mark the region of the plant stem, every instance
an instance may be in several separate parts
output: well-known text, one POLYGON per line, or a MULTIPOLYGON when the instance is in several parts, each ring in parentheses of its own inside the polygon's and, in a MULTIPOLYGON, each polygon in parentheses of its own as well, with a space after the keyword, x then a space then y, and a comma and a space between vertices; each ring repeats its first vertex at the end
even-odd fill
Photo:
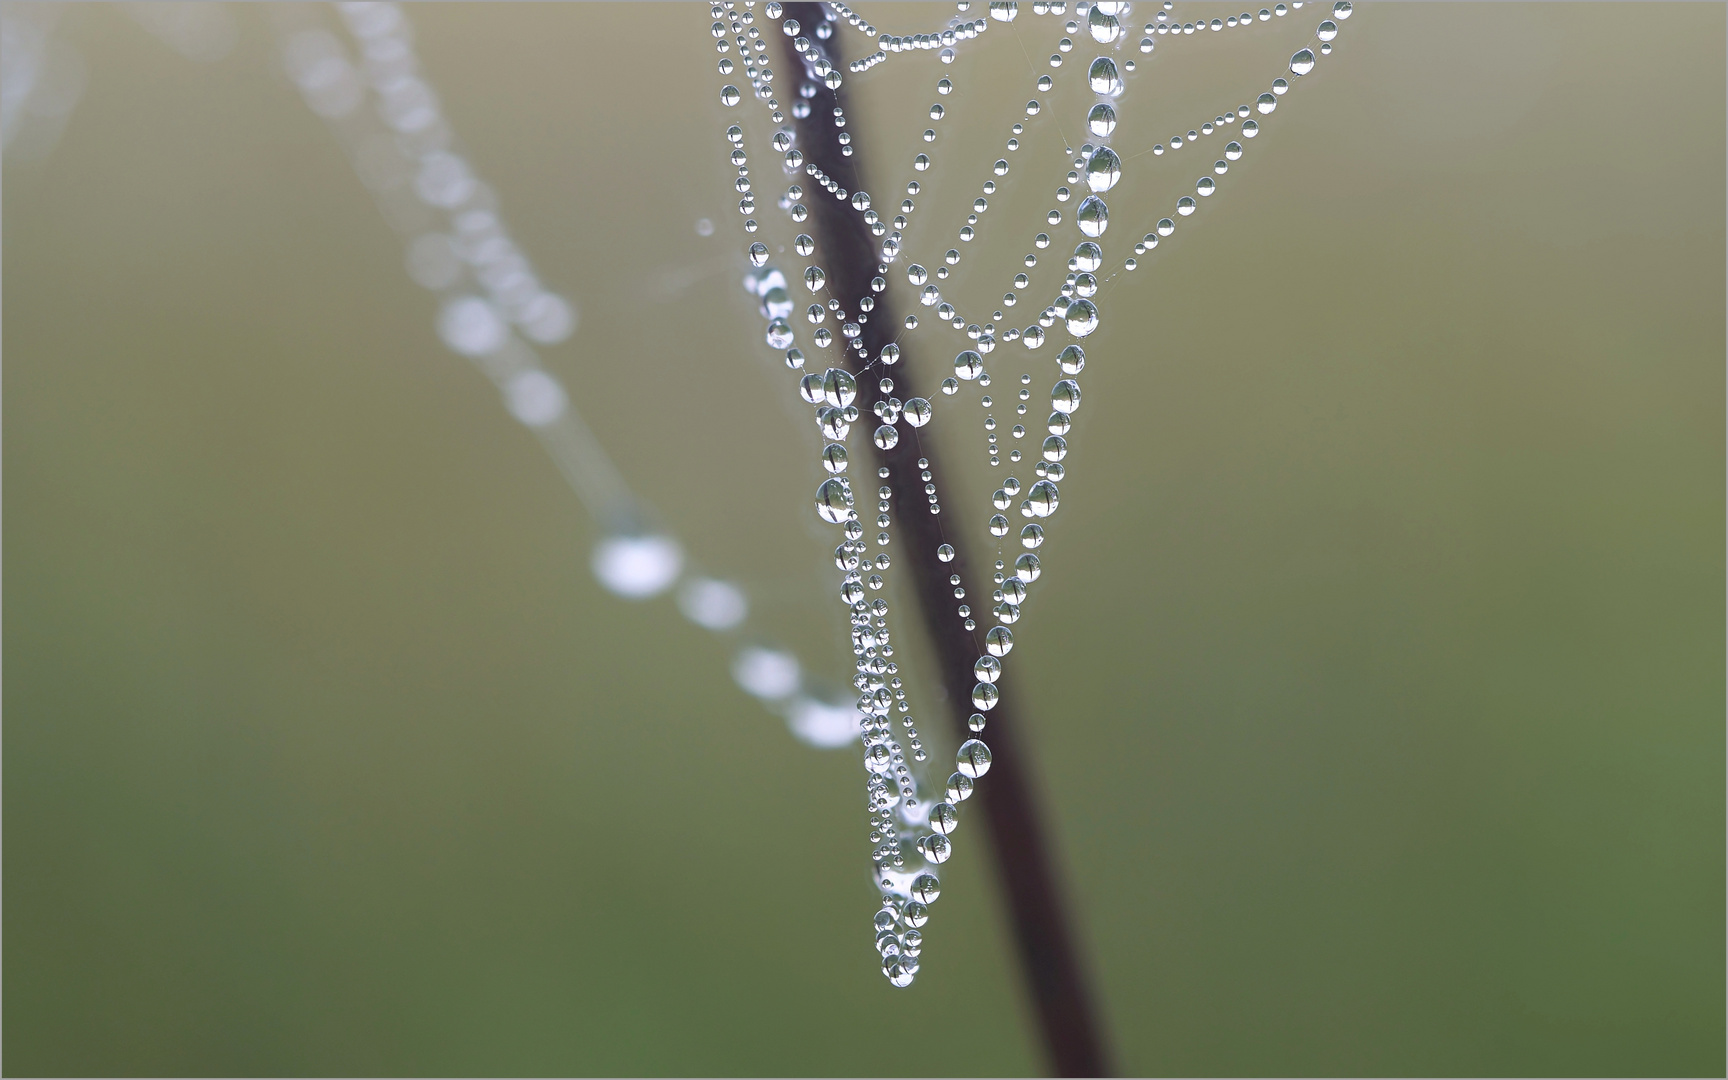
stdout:
MULTIPOLYGON (((1028 752, 1019 735, 1018 698, 1005 677, 1001 700, 990 713, 986 737, 995 758, 975 797, 983 806, 1026 981, 1050 1066, 1060 1076, 1108 1076, 1102 1027, 1095 1013, 1075 935, 1064 902, 1029 769, 1028 752)), ((935 647, 946 705, 961 739, 967 738, 973 662, 982 654, 982 630, 967 631, 951 608, 949 574, 958 573, 969 587, 988 596, 987 564, 969 563, 967 547, 958 535, 945 535, 924 497, 916 459, 923 457, 939 483, 938 450, 912 433, 876 456, 890 471, 894 510, 903 539, 897 562, 911 573, 927 635, 935 647), (939 564, 935 549, 946 541, 958 551, 952 563, 939 564)), ((876 307, 864 322, 856 310, 858 299, 869 295, 879 259, 870 230, 859 213, 808 178, 809 230, 816 239, 830 294, 846 304, 847 318, 860 321, 867 355, 874 357, 898 336, 900 323, 887 293, 876 294, 876 307)), ((806 158, 850 195, 863 188, 853 158, 842 154, 833 110, 845 100, 808 73, 790 38, 781 37, 783 72, 775 85, 787 110, 806 79, 818 86, 807 117, 797 121, 797 144, 806 158)), ((900 365, 863 374, 840 336, 835 346, 858 377, 859 406, 867 419, 876 403, 886 398, 876 383, 885 374, 894 378, 894 394, 904 401, 921 395, 904 353, 900 365)), ((786 10, 832 65, 844 72, 844 60, 813 32, 826 16, 819 3, 791 3, 786 10)), ((866 502, 875 477, 855 477, 860 504, 866 502)), ((847 127, 857 140, 857 127, 847 109, 847 127)))

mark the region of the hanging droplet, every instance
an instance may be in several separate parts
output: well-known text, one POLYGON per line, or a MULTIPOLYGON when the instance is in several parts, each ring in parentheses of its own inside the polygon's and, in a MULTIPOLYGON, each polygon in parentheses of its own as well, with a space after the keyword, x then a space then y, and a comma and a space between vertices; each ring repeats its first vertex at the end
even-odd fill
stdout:
POLYGON ((951 803, 957 804, 970 797, 974 789, 974 783, 971 778, 959 772, 954 772, 948 779, 945 791, 945 798, 951 803))
POLYGON ((1121 36, 1121 24, 1113 15, 1107 14, 1095 5, 1088 16, 1088 31, 1095 41, 1106 44, 1114 41, 1121 36))
POLYGON ((1094 93, 1111 96, 1117 96, 1123 88, 1115 63, 1109 57, 1098 57, 1091 64, 1088 73, 1088 82, 1094 93))
POLYGON ((1335 39, 1338 33, 1338 25, 1330 20, 1326 20, 1319 24, 1317 28, 1316 35, 1321 42, 1329 42, 1335 39))
POLYGON ((891 425, 885 424, 878 427, 873 434, 873 442, 879 448, 884 450, 891 449, 897 445, 899 437, 897 428, 891 425))
POLYGON ((1047 480, 1041 480, 1034 484, 1028 493, 1028 498, 1022 508, 1030 511, 1028 516, 1039 517, 1047 517, 1054 513, 1059 505, 1059 496, 1057 486, 1047 480))
POLYGON ((1075 248, 1073 269, 1085 272, 1094 272, 1102 265, 1103 257, 1100 246, 1088 240, 1075 248))
POLYGON ((822 374, 812 372, 802 377, 799 386, 800 396, 807 402, 814 405, 823 402, 823 385, 824 379, 822 374))
POLYGON ((1035 549, 1043 543, 1043 528, 1035 523, 1026 525, 1021 532, 1021 541, 1023 546, 1030 549, 1035 549))
POLYGON ((958 378, 969 381, 977 379, 983 372, 984 368, 981 355, 977 352, 972 350, 964 350, 957 355, 954 361, 954 368, 955 374, 958 378))
POLYGON ((1121 176, 1121 162, 1116 153, 1108 147, 1101 147, 1093 153, 1086 167, 1086 179, 1089 189, 1095 193, 1106 192, 1116 185, 1121 176))
POLYGON ((914 900, 906 903, 901 910, 901 917, 907 926, 915 929, 924 926, 928 920, 928 914, 925 905, 914 900))
POLYGON ((820 292, 825 285, 826 277, 824 270, 818 266, 812 266, 807 268, 804 274, 804 281, 808 290, 812 293, 820 292))
POLYGON ((1009 531, 1009 523, 1006 517, 1000 514, 996 514, 991 517, 987 524, 988 529, 994 536, 1003 536, 1009 531))
POLYGON ((1112 134, 1117 122, 1115 110, 1110 104, 1101 102, 1093 106, 1087 117, 1087 125, 1091 134, 1099 138, 1107 138, 1112 134))
POLYGON ((987 655, 978 658, 975 662, 974 669, 974 676, 980 683, 993 684, 1000 678, 1002 668, 999 660, 994 655, 987 655))
POLYGON ((912 428, 920 428, 929 423, 933 415, 933 408, 927 399, 919 397, 911 399, 905 403, 903 415, 912 428))
MULTIPOLYGON (((978 682, 972 691, 971 700, 974 707, 982 711, 990 711, 998 701, 1000 693, 994 685, 984 682, 978 682)), ((965 767, 963 763, 961 767, 964 772, 965 767)))
POLYGON ((1069 303, 1064 320, 1069 333, 1076 337, 1084 337, 1094 332, 1100 323, 1097 309, 1091 301, 1079 298, 1069 303))
POLYGON ((1052 408, 1056 411, 1065 414, 1071 414, 1076 411, 1079 405, 1081 396, 1080 389, 1076 381, 1069 378, 1056 383, 1051 392, 1051 398, 1052 408))
POLYGON ((794 335, 789 325, 784 318, 777 317, 769 323, 766 333, 766 341, 769 346, 776 349, 784 349, 790 347, 794 340, 794 335))
POLYGON ((1022 333, 1021 339, 1025 347, 1030 350, 1039 348, 1044 344, 1045 334, 1042 328, 1037 326, 1029 326, 1022 333))
POLYGON ((857 385, 853 376, 842 368, 829 368, 822 375, 823 396, 829 405, 843 409, 855 400, 857 393, 857 385))
POLYGON ((901 354, 901 349, 897 344, 889 343, 882 348, 880 355, 880 359, 885 366, 892 366, 899 361, 901 354))
POLYGON ((1056 358, 1060 369, 1067 375, 1077 375, 1084 369, 1085 363, 1084 353, 1080 346, 1071 344, 1067 346, 1058 353, 1056 358))
POLYGON ((853 194, 851 200, 851 204, 857 211, 864 211, 870 209, 871 205, 871 199, 867 192, 859 191, 853 194))
POLYGON ((822 455, 824 468, 830 473, 836 474, 844 472, 848 466, 848 455, 844 445, 837 443, 830 443, 824 449, 822 455))
POLYGON ((927 280, 929 274, 922 265, 914 263, 907 267, 907 276, 909 283, 915 286, 923 286, 927 280))
POLYGON ((1210 177, 1203 177, 1198 180, 1196 186, 1197 193, 1203 197, 1209 196, 1215 191, 1216 187, 1215 181, 1210 177))
POLYGON ((1308 74, 1315 65, 1315 58, 1313 52, 1308 49, 1302 49, 1291 57, 1289 68, 1293 74, 1300 76, 1308 74))
POLYGON ((945 563, 953 561, 956 556, 956 551, 951 545, 944 543, 939 546, 937 550, 937 556, 940 561, 945 563))
POLYGON ((992 756, 990 750, 981 740, 969 739, 961 745, 956 757, 957 767, 962 774, 976 779, 987 773, 992 763, 992 756))
POLYGON ((986 634, 985 639, 986 650, 995 657, 1004 657, 1013 649, 1013 633, 1005 627, 992 627, 986 634))
POLYGON ((1051 462, 1061 461, 1066 455, 1067 451, 1066 441, 1059 435, 1049 435, 1042 444, 1042 455, 1045 460, 1051 462))
POLYGON ((749 249, 749 258, 753 266, 760 267, 765 265, 769 257, 769 250, 766 245, 760 242, 754 242, 749 249))
POLYGON ((1229 161, 1235 161, 1240 159, 1243 155, 1243 146, 1238 142, 1233 141, 1228 143, 1225 149, 1225 158, 1229 161))
POLYGON ((991 19, 1002 22, 1012 22, 1018 15, 1018 3, 1013 0, 992 0, 989 4, 989 14, 991 19))
POLYGON ((1262 114, 1269 114, 1275 111, 1277 104, 1276 98, 1273 94, 1269 93, 1263 93, 1257 98, 1256 103, 1257 110, 1262 114))
POLYGON ((737 105, 741 99, 741 95, 737 87, 729 84, 722 88, 721 93, 721 100, 724 106, 731 107, 737 105))
POLYGON ((1340 21, 1343 21, 1348 19, 1352 13, 1352 4, 1347 0, 1339 0, 1334 5, 1332 9, 1332 17, 1340 21))
POLYGON ((1020 616, 1019 606, 1008 602, 1003 602, 994 609, 994 614, 1000 622, 1007 624, 1017 621, 1020 616))
POLYGON ((952 804, 947 802, 937 803, 931 812, 929 822, 930 826, 935 832, 945 835, 951 834, 957 826, 958 817, 957 808, 952 804))
POLYGON ((914 897, 920 902, 926 905, 933 903, 940 896, 940 884, 938 879, 933 875, 926 873, 917 875, 912 884, 911 890, 914 897))
POLYGON ((1095 238, 1102 236, 1108 226, 1108 205, 1096 195, 1089 195, 1080 205, 1076 212, 1076 223, 1084 235, 1095 238))
POLYGON ((932 834, 924 839, 923 855, 933 864, 940 864, 948 860, 952 854, 952 843, 944 836, 940 834, 932 834))
POLYGON ((815 501, 818 514, 822 519, 831 523, 839 523, 845 521, 851 512, 847 490, 844 482, 837 478, 829 478, 819 487, 815 501))
POLYGON ((1041 566, 1038 556, 1028 553, 1018 557, 1015 562, 1017 577, 1026 582, 1033 582, 1041 575, 1041 566))

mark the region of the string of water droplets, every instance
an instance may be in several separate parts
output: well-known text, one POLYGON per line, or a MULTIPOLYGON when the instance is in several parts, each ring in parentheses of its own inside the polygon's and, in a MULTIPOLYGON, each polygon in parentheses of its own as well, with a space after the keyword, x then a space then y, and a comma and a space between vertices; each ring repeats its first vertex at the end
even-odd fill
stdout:
MULTIPOLYGON (((871 842, 883 903, 874 920, 884 974, 894 986, 907 986, 918 972, 928 908, 941 891, 934 867, 949 859, 960 806, 992 763, 982 739, 965 740, 941 801, 921 802, 917 777, 887 718, 910 709, 893 657, 886 599, 869 595, 886 587, 892 539, 891 486, 879 487, 877 557, 867 561, 859 500, 848 474, 847 435, 859 416, 855 376, 837 364, 803 374, 798 387, 825 438, 816 508, 821 519, 842 526, 845 540, 836 551, 841 600, 850 607, 864 741, 871 842), (907 866, 906 840, 911 840, 923 866, 907 866)), ((1029 489, 1010 474, 992 491, 986 531, 998 541, 1013 529, 1006 514, 1016 503, 1022 518, 1047 519, 1056 513, 1086 357, 1079 341, 1096 332, 1102 320, 1097 304, 1110 209, 1104 198, 1123 178, 1124 158, 1110 143, 1132 58, 1117 64, 1129 3, 1081 2, 1074 9, 1095 45, 1108 48, 1089 61, 1084 79, 1094 98, 1084 120, 1093 142, 1064 150, 1071 168, 1058 185, 1044 224, 1060 228, 1075 187, 1086 185, 1072 219, 1082 238, 1066 263, 1067 277, 1031 325, 997 327, 1032 286, 1032 274, 1016 271, 1000 307, 985 322, 970 320, 940 286, 962 261, 961 246, 947 248, 934 275, 915 261, 904 270, 921 306, 936 309, 928 326, 965 333, 971 344, 959 350, 941 390, 955 396, 967 382, 986 390, 992 381, 984 359, 1001 343, 1039 350, 1058 321, 1075 341, 1058 350, 1046 429, 1029 489)), ((768 140, 788 175, 802 174, 857 213, 882 244, 871 292, 886 290, 889 268, 904 251, 922 181, 908 179, 898 215, 886 223, 865 191, 849 193, 804 159, 775 90, 763 31, 749 2, 711 6, 721 76, 739 71, 728 54, 735 45, 752 89, 775 129, 768 140)), ((1044 527, 1033 519, 1023 526, 1012 574, 998 557, 991 596, 995 621, 973 666, 971 731, 983 733, 1021 610, 1039 576, 1044 527)), ((773 250, 755 235, 761 230, 741 124, 726 131, 755 291, 768 322, 765 338, 796 372, 806 365, 789 320, 794 308, 784 274, 768 265, 773 250)), ((846 4, 828 3, 829 16, 807 29, 768 2, 762 13, 788 36, 805 65, 792 115, 805 117, 818 83, 836 90, 845 78, 823 47, 841 22, 874 37, 877 29, 846 4)), ((826 351, 835 341, 824 323, 833 314, 861 373, 881 368, 883 395, 894 389, 888 372, 900 358, 899 337, 870 359, 859 340, 875 299, 830 297, 805 309, 814 347, 826 351)), ((877 37, 878 51, 845 65, 853 75, 868 71, 894 53, 932 51, 951 64, 957 47, 982 35, 987 21, 955 19, 938 33, 877 37)), ((1142 55, 1155 52, 1156 38, 1251 27, 1302 8, 1302 3, 1187 23, 1173 21, 1165 1, 1137 45, 1142 55)), ((1253 105, 1236 106, 1169 142, 1174 151, 1234 125, 1247 140, 1260 132, 1252 113, 1269 116, 1290 85, 1281 77, 1253 105)), ((887 398, 880 404, 873 442, 883 450, 898 444, 900 419, 916 431, 935 416, 930 401, 887 398)), ((1191 216, 1245 150, 1233 139, 1209 172, 1175 202, 1175 218, 1191 216)), ((1010 160, 996 159, 955 238, 971 243, 1010 160)), ((1130 271, 1176 229, 1174 217, 1160 217, 1119 264, 1130 271)), ((1003 468, 1003 456, 990 394, 980 395, 989 466, 1003 468)), ((1025 439, 1033 376, 1020 373, 1010 439, 1025 439)), ((808 218, 802 185, 793 183, 776 202, 795 226, 808 218)), ((1339 0, 1316 32, 1325 56, 1352 4, 1339 0)), ((1061 69, 1082 23, 1068 21, 1047 63, 1061 69)), ((824 291, 829 275, 815 262, 801 276, 813 299, 824 291)), ((1039 230, 1021 264, 1034 271, 1052 236, 1039 230)), ((1287 63, 1297 78, 1314 69, 1315 52, 1303 47, 1287 63)), ((1006 24, 1018 18, 1019 3, 991 2, 989 19, 1006 24)), ((841 155, 854 153, 841 107, 834 110, 841 155)), ((927 461, 918 461, 933 515, 941 509, 927 461)), ((1004 148, 1010 156, 1019 152, 1027 121, 1015 120, 1004 148)), ((819 254, 810 235, 799 233, 790 246, 801 259, 819 254)), ((723 106, 736 107, 745 95, 729 81, 719 91, 723 106)), ((903 715, 915 763, 926 760, 910 717, 903 715)), ((1034 15, 1065 15, 1066 2, 1030 4, 1034 15)), ((911 162, 913 173, 927 173, 937 162, 922 151, 911 162)), ((978 622, 964 602, 955 611, 969 632, 978 622)), ((1053 91, 1053 75, 1035 76, 1036 93, 1053 91)), ((948 111, 939 99, 928 110, 932 121, 942 121, 948 111)), ((1023 109, 1028 121, 1044 111, 1034 96, 1023 109)), ((957 601, 967 597, 959 574, 949 578, 957 601)), ((919 330, 919 317, 909 313, 901 336, 919 330)), ((940 99, 955 89, 945 76, 935 86, 940 99)), ((1024 458, 1017 444, 1005 454, 1009 467, 1024 458)), ((944 542, 934 555, 952 561, 954 549, 944 542)), ((934 125, 922 133, 927 144, 939 138, 934 125)), ((1166 154, 1162 142, 1141 153, 1166 154)))
POLYGON ((599 582, 616 595, 635 601, 673 592, 680 611, 697 626, 751 641, 736 649, 729 670, 738 685, 786 720, 793 734, 813 747, 834 748, 855 743, 857 720, 850 703, 831 701, 788 649, 758 643, 748 627, 750 601, 738 584, 704 573, 674 537, 648 524, 652 514, 632 491, 581 416, 564 385, 541 364, 535 345, 558 345, 575 331, 574 306, 544 287, 526 254, 508 233, 495 193, 476 176, 415 53, 409 13, 396 2, 352 2, 333 5, 358 50, 358 58, 306 7, 272 7, 286 69, 308 104, 337 134, 387 219, 407 239, 406 264, 412 280, 441 297, 436 331, 448 348, 473 362, 499 388, 509 413, 535 435, 602 530, 590 564, 599 582))

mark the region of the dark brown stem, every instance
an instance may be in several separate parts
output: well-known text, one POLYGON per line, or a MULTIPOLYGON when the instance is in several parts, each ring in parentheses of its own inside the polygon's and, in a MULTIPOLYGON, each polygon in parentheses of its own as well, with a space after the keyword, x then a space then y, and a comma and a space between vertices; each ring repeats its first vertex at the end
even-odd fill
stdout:
MULTIPOLYGON (((995 759, 975 798, 982 804, 1032 1004, 1052 1069, 1060 1076, 1108 1076, 1108 1059, 1074 932, 1066 910, 1030 772, 1028 752, 1020 737, 1016 694, 1004 678, 1002 699, 990 713, 986 737, 995 759)), ((847 319, 860 322, 867 357, 874 358, 899 335, 900 321, 887 294, 871 291, 881 257, 865 220, 846 200, 863 187, 853 157, 842 154, 834 110, 845 105, 844 95, 820 84, 790 39, 776 33, 782 44, 783 75, 773 85, 788 112, 805 82, 818 87, 807 116, 797 120, 797 144, 806 159, 844 191, 845 199, 824 189, 811 174, 799 176, 811 214, 807 227, 818 243, 816 262, 825 268, 829 293, 840 300, 847 319), (874 295, 876 309, 860 319, 859 299, 874 295)), ((916 461, 922 456, 939 484, 942 478, 935 446, 915 437, 903 437, 894 448, 878 452, 879 463, 891 471, 887 482, 868 475, 853 478, 859 505, 868 505, 879 482, 892 486, 894 514, 902 534, 897 565, 910 572, 928 637, 935 648, 946 704, 960 738, 968 738, 973 662, 982 654, 982 630, 967 631, 953 608, 948 575, 958 572, 973 597, 989 596, 988 564, 972 564, 958 529, 945 536, 941 517, 930 513, 916 461), (944 541, 956 548, 957 558, 944 565, 935 552, 944 541)), ((837 338, 835 347, 858 377, 862 427, 873 431, 872 408, 887 396, 877 384, 885 374, 894 380, 892 395, 904 401, 923 395, 906 359, 891 369, 867 366, 837 338)), ((846 62, 814 32, 827 16, 819 3, 791 3, 785 14, 799 23, 802 36, 842 73, 846 62)), ((876 201, 884 218, 893 215, 900 194, 892 191, 876 201)), ((846 129, 858 135, 848 112, 846 129)))

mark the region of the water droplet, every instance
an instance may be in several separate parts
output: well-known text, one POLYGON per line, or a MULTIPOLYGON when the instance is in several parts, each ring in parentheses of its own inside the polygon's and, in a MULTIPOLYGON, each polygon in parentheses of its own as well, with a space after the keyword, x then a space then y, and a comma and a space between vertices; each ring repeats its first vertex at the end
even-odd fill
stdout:
POLYGON ((822 290, 826 281, 825 273, 820 266, 812 266, 807 268, 804 274, 804 281, 808 290, 813 294, 822 290))
POLYGON ((882 348, 880 355, 880 359, 885 366, 892 366, 899 361, 901 354, 901 349, 897 344, 889 343, 882 348))
POLYGON ((1034 581, 1041 575, 1041 566, 1038 556, 1028 553, 1020 556, 1016 559, 1015 566, 1018 578, 1026 582, 1034 581))
POLYGON ((1117 122, 1115 111, 1110 104, 1101 102, 1093 106, 1087 117, 1087 125, 1090 132, 1095 136, 1101 138, 1107 138, 1112 134, 1117 122))
POLYGON ((1270 93, 1263 93, 1257 98, 1256 106, 1259 113, 1264 114, 1269 114, 1275 111, 1277 104, 1276 97, 1270 93))
POLYGON ((829 478, 819 488, 815 500, 817 512, 822 519, 831 523, 842 523, 851 512, 849 505, 849 498, 845 484, 839 478, 829 478))
POLYGON ((794 339, 794 335, 789 325, 784 318, 776 317, 770 323, 766 332, 766 341, 769 346, 776 349, 784 349, 790 347, 794 339))
POLYGON ((857 385, 853 376, 842 368, 829 368, 822 375, 823 398, 830 405, 836 408, 844 408, 849 405, 856 399, 857 385))
POLYGON ((974 669, 974 675, 980 684, 994 684, 1001 676, 1001 663, 994 655, 980 656, 975 662, 974 669))
POLYGON ((1021 541, 1023 546, 1030 549, 1035 549, 1041 545, 1044 537, 1042 527, 1034 523, 1024 526, 1021 532, 1021 541))
POLYGON ((923 286, 927 280, 929 274, 922 265, 914 263, 907 267, 907 276, 909 283, 915 286, 923 286))
POLYGON ((878 448, 886 450, 891 449, 898 444, 899 436, 897 428, 891 425, 885 424, 878 427, 873 434, 873 441, 878 448))
POLYGON ((721 93, 722 104, 728 107, 736 106, 741 99, 741 95, 737 87, 729 84, 722 88, 721 93))
POLYGON ((945 797, 951 803, 958 804, 971 796, 975 786, 971 778, 959 772, 954 772, 948 779, 945 791, 945 797))
POLYGON ((1088 241, 1076 246, 1074 258, 1074 269, 1086 272, 1096 271, 1102 264, 1103 258, 1100 246, 1095 243, 1088 241))
MULTIPOLYGON (((975 779, 987 773, 992 763, 992 756, 990 750, 981 740, 969 739, 960 746, 956 759, 958 771, 975 779)), ((994 687, 989 688, 994 692, 994 687)))
POLYGON ((1088 73, 1088 83, 1094 93, 1111 96, 1119 95, 1123 87, 1115 63, 1109 57, 1098 57, 1091 64, 1088 73))
POLYGON ((1088 30, 1093 39, 1101 43, 1111 43, 1121 36, 1121 27, 1119 22, 1113 15, 1105 14, 1101 8, 1094 6, 1088 17, 1088 30))
POLYGON ((943 834, 933 834, 924 838, 923 853, 930 862, 938 865, 948 860, 952 854, 952 843, 943 834))
POLYGON ((1177 211, 1180 216, 1188 216, 1194 213, 1196 206, 1194 198, 1189 196, 1184 196, 1178 200, 1177 207, 1177 211))
POLYGON ((1290 71, 1297 76, 1305 75, 1311 71, 1315 65, 1315 58, 1313 52, 1308 49, 1303 49, 1292 55, 1289 66, 1290 71))
POLYGON ((1001 536, 1006 534, 1009 529, 1009 523, 1006 517, 1000 514, 996 514, 989 519, 988 528, 991 533, 996 536, 1001 536))
POLYGON ((869 209, 871 205, 871 199, 867 192, 859 191, 853 194, 851 200, 851 204, 857 211, 864 211, 869 209))
POLYGON ((1321 42, 1330 42, 1338 35, 1338 28, 1336 24, 1330 20, 1326 20, 1319 24, 1317 28, 1316 35, 1321 42))
POLYGON ((1090 300, 1079 299, 1069 303, 1064 320, 1068 330, 1074 337, 1084 337, 1095 331, 1099 324, 1098 311, 1090 300))
POLYGON ((1067 446, 1065 440, 1059 435, 1050 435, 1044 441, 1042 447, 1042 456, 1047 461, 1054 462, 1062 460, 1067 452, 1067 446))
POLYGON ((1013 0, 992 0, 989 4, 989 14, 991 19, 1002 22, 1012 22, 1018 15, 1018 3, 1013 0))
POLYGON ((1047 480, 1040 480, 1032 486, 1028 494, 1028 498, 1023 505, 1023 509, 1031 511, 1028 516, 1039 517, 1048 517, 1056 511, 1059 505, 1059 497, 1056 485, 1047 480))
POLYGON ((994 609, 994 613, 1000 622, 1007 624, 1017 621, 1020 616, 1019 606, 1011 603, 1003 602, 994 609))
POLYGON ((1203 197, 1209 196, 1215 191, 1216 187, 1215 181, 1210 177, 1203 177, 1198 180, 1196 186, 1197 193, 1203 197))
POLYGON ((1004 176, 1009 170, 1009 163, 1004 159, 999 159, 994 163, 993 170, 994 174, 998 176, 1004 176))
POLYGON ((1339 0, 1334 5, 1332 9, 1332 14, 1334 18, 1340 21, 1347 20, 1353 12, 1352 4, 1346 0, 1339 0))
POLYGON ((944 835, 950 835, 957 826, 958 814, 955 806, 947 802, 937 803, 931 812, 929 822, 931 828, 935 831, 944 835))
POLYGON ((1083 351, 1079 345, 1070 344, 1061 350, 1056 357, 1059 368, 1067 375, 1078 375, 1085 367, 1085 357, 1083 351))
POLYGON ((1077 382, 1071 379, 1065 379, 1056 383, 1051 392, 1052 409, 1064 414, 1071 414, 1076 411, 1080 402, 1081 393, 1077 382))
POLYGON ((844 445, 837 443, 830 443, 823 449, 822 458, 824 467, 829 473, 836 474, 844 472, 848 465, 848 455, 844 445))
POLYGON ((1093 153, 1087 165, 1086 181, 1090 190, 1096 193, 1106 192, 1116 185, 1121 176, 1121 162, 1116 153, 1108 147, 1101 147, 1093 153))
POLYGON ((970 381, 976 379, 983 373, 984 369, 981 355, 977 352, 972 350, 964 350, 957 355, 954 361, 954 368, 955 374, 958 378, 970 381))
POLYGON ((1233 141, 1228 143, 1225 149, 1225 158, 1230 161, 1235 161, 1240 159, 1243 154, 1243 148, 1240 143, 1233 141))
POLYGON ((950 562, 956 557, 956 551, 951 545, 944 543, 939 546, 937 550, 937 556, 940 561, 945 563, 950 562))
POLYGON ((765 265, 769 257, 769 250, 766 245, 760 242, 754 242, 749 249, 749 259, 754 266, 760 267, 765 265))
POLYGON ((1076 212, 1076 222, 1082 233, 1089 237, 1096 238, 1104 234, 1108 226, 1108 205, 1096 195, 1090 195, 1082 202, 1076 212))
POLYGON ((824 378, 822 374, 812 372, 802 377, 799 386, 800 396, 807 402, 811 404, 820 404, 823 399, 823 388, 824 378))
POLYGON ((940 896, 940 884, 938 878, 933 875, 925 873, 917 876, 912 883, 911 890, 914 897, 920 902, 926 905, 934 902, 940 896))
POLYGON ((1249 120, 1243 123, 1241 127, 1242 135, 1246 138, 1253 138, 1259 133, 1259 126, 1257 121, 1249 120))
POLYGON ((1045 340, 1045 334, 1042 328, 1037 326, 1031 326, 1026 328, 1022 334, 1022 341, 1027 350, 1041 348, 1045 340))
POLYGON ((928 400, 920 397, 911 399, 905 403, 903 414, 909 425, 915 428, 920 428, 929 423, 933 415, 933 409, 928 400))

